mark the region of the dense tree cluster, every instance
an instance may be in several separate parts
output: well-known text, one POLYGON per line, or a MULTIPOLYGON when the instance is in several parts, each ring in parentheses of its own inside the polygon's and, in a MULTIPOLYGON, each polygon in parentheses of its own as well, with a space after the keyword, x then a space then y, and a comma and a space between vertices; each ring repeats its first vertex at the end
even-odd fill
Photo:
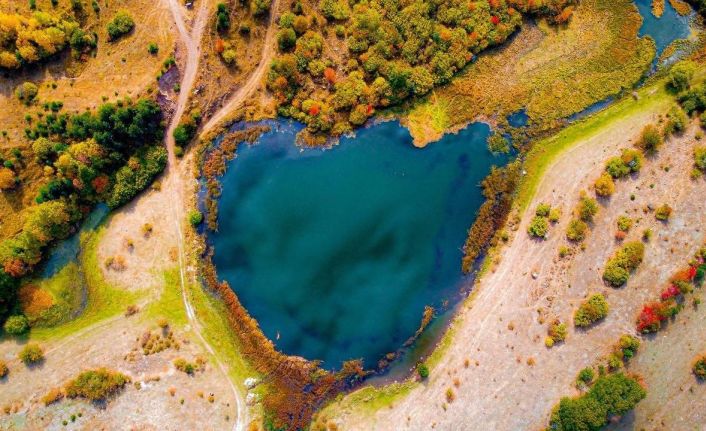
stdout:
POLYGON ((0 243, 0 316, 7 313, 13 302, 18 279, 26 274, 41 261, 43 251, 54 241, 65 238, 74 230, 74 226, 88 213, 94 204, 104 202, 114 208, 126 203, 147 186, 165 167, 167 159, 165 148, 154 144, 162 139, 163 130, 161 109, 154 101, 143 99, 136 102, 127 99, 116 102, 103 104, 95 113, 87 112, 71 116, 60 113, 48 115, 27 134, 33 139, 32 148, 38 163, 44 166, 45 180, 35 199, 36 205, 29 208, 21 232, 0 243))
POLYGON ((365 122, 378 109, 397 104, 410 97, 425 95, 435 86, 447 83, 481 51, 506 40, 522 23, 522 12, 547 14, 556 22, 564 22, 571 14, 573 0, 542 1, 498 0, 460 1, 396 0, 348 1, 321 0, 318 9, 306 17, 300 13, 282 15, 278 43, 281 54, 271 62, 267 84, 278 100, 280 114, 292 117, 307 124, 310 134, 339 134, 365 122), (324 55, 327 44, 344 46, 345 50, 343 61, 324 55))
POLYGON ((645 398, 646 392, 636 378, 620 373, 600 376, 586 393, 576 398, 562 398, 559 404, 552 413, 550 424, 550 429, 557 431, 572 431, 576 430, 589 431, 597 431, 603 428, 608 422, 608 418, 615 415, 622 415, 633 409, 639 401, 645 398))
POLYGON ((69 45, 78 50, 95 46, 95 37, 87 34, 81 29, 78 22, 69 16, 57 16, 47 12, 36 11, 29 17, 17 14, 10 14, 0 13, 0 68, 9 69, 18 69, 24 65, 39 62, 60 52, 69 45))

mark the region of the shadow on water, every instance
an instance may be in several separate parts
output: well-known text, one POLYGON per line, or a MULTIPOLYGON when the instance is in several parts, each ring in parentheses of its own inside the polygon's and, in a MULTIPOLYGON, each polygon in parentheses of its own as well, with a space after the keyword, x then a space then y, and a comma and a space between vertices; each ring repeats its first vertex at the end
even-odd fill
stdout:
POLYGON ((508 156, 492 156, 485 146, 490 127, 478 122, 423 149, 413 148, 410 133, 397 122, 378 123, 328 149, 304 149, 293 144, 301 125, 279 119, 265 123, 274 127, 253 145, 241 145, 222 179, 223 192, 219 200, 219 232, 208 234, 219 276, 228 281, 268 337, 285 353, 323 360, 325 368, 336 368, 344 360, 362 357, 369 368, 387 353, 395 352, 419 327, 425 305, 448 311, 468 292, 461 288, 470 284, 460 271, 463 242, 483 199, 479 185, 493 165, 507 164, 508 156))

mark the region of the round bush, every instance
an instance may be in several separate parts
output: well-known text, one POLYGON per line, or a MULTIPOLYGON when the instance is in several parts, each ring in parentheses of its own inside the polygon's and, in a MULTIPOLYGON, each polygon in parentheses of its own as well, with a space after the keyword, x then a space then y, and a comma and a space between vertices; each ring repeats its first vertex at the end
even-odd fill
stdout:
POLYGON ((25 333, 29 330, 29 324, 28 320, 25 316, 21 315, 15 315, 9 317, 6 321, 3 327, 6 333, 10 335, 21 335, 25 333))

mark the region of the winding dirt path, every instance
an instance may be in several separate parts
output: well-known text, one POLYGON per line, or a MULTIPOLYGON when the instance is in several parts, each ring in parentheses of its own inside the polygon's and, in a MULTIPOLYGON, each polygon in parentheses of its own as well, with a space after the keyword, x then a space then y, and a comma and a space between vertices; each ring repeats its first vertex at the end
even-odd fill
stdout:
POLYGON ((165 192, 174 198, 170 200, 170 211, 177 235, 178 259, 182 299, 188 319, 197 337, 216 362, 220 370, 226 377, 236 400, 237 418, 233 426, 234 431, 244 431, 249 420, 247 409, 242 395, 235 386, 229 376, 228 369, 218 357, 215 351, 202 334, 202 328, 189 301, 185 285, 185 252, 182 225, 184 219, 185 209, 184 191, 188 189, 188 175, 179 167, 175 152, 175 142, 173 133, 185 111, 195 80, 201 54, 201 41, 204 29, 208 21, 208 1, 201 1, 191 32, 187 32, 182 9, 176 0, 168 0, 169 7, 172 12, 178 31, 180 41, 186 51, 184 70, 180 84, 181 89, 173 116, 166 133, 165 142, 168 152, 168 167, 164 182, 165 192))
POLYGON ((275 38, 276 33, 275 29, 276 25, 275 18, 281 0, 273 0, 271 5, 268 26, 265 37, 263 49, 260 61, 257 67, 243 86, 238 89, 229 99, 224 106, 219 109, 209 120, 203 127, 201 134, 204 135, 215 127, 237 108, 258 88, 262 81, 263 76, 274 54, 275 38))

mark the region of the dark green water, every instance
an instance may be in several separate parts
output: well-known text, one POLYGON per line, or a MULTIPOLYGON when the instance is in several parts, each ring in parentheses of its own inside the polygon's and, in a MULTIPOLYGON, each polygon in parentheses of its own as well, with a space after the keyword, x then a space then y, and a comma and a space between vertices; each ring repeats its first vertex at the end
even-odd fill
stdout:
POLYGON ((301 149, 293 143, 300 126, 284 121, 272 122, 277 129, 262 136, 255 145, 242 144, 222 180, 223 192, 219 202, 219 233, 209 235, 215 250, 214 262, 221 278, 227 280, 267 335, 285 353, 323 360, 326 367, 335 368, 346 359, 363 358, 370 367, 386 353, 397 350, 418 329, 425 304, 439 307, 444 299, 457 300, 464 280, 460 268, 464 240, 482 200, 480 182, 489 172, 492 164, 503 164, 508 160, 492 156, 485 147, 489 126, 477 123, 424 149, 413 149, 408 131, 392 121, 358 131, 356 138, 345 138, 332 149, 301 149))

